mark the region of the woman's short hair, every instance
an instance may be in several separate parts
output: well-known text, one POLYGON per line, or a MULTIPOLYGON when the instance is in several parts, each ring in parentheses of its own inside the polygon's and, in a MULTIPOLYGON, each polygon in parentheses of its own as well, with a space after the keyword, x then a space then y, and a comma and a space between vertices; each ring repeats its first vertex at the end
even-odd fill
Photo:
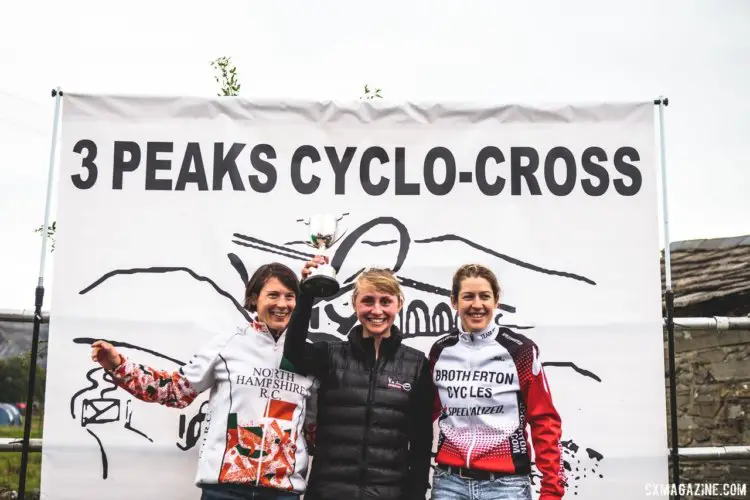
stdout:
POLYGON ((480 264, 465 264, 458 268, 454 274, 452 281, 451 297, 457 300, 462 281, 468 278, 485 278, 489 283, 493 292, 495 300, 499 300, 501 289, 496 275, 487 267, 480 264))
POLYGON ((295 297, 299 296, 300 290, 299 280, 296 274, 287 266, 277 262, 261 265, 248 280, 245 291, 245 302, 244 307, 251 312, 256 312, 256 307, 252 299, 257 298, 265 285, 271 278, 276 278, 285 286, 294 292, 295 297))
POLYGON ((367 268, 359 274, 354 284, 352 299, 352 304, 354 304, 358 296, 363 285, 368 285, 381 293, 397 296, 402 304, 404 299, 401 287, 393 272, 389 269, 383 268, 367 268))

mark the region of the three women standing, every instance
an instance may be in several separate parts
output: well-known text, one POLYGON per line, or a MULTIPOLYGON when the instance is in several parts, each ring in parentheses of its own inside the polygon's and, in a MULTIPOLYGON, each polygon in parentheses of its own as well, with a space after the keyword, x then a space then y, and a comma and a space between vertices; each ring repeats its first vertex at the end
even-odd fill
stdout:
MULTIPOLYGON (((529 338, 491 323, 501 295, 497 278, 488 268, 478 265, 463 265, 453 276, 450 301, 458 314, 458 328, 434 344, 427 359, 423 353, 404 344, 402 334, 394 323, 405 302, 400 286, 391 270, 372 269, 361 272, 354 285, 352 303, 358 322, 343 342, 306 343, 314 298, 300 292, 296 274, 281 264, 262 265, 247 285, 245 307, 256 315, 246 329, 219 335, 177 372, 164 372, 132 362, 103 340, 93 344, 92 357, 112 375, 115 383, 139 399, 178 408, 188 406, 202 391, 211 390, 208 407, 210 426, 204 431, 196 482, 203 490, 202 500, 292 499, 304 492, 306 500, 351 499, 408 500, 426 498, 435 418, 439 424, 437 466, 432 482, 432 500, 530 500, 531 445, 542 477, 541 500, 557 500, 564 495, 565 476, 562 464, 560 418, 554 406, 536 345, 529 338), (308 458, 302 430, 307 400, 313 377, 318 379, 316 455, 307 483, 308 458)), ((325 259, 317 257, 303 268, 302 278, 325 259)))

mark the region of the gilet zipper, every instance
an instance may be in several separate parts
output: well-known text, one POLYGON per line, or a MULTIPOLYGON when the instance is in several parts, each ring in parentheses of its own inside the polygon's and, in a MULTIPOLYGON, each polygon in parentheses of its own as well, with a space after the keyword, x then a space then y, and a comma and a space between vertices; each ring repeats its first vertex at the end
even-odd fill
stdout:
POLYGON ((360 473, 360 498, 364 498, 365 486, 365 477, 367 469, 366 463, 367 459, 368 437, 368 432, 370 425, 375 384, 377 373, 378 364, 380 357, 374 362, 370 372, 368 394, 366 409, 366 413, 365 428, 363 438, 363 444, 361 458, 361 465, 362 469, 360 473))

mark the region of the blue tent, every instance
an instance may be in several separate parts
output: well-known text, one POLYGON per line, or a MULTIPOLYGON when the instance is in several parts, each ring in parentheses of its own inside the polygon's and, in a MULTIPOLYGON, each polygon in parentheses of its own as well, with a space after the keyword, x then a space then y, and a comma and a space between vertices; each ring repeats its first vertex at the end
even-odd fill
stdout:
POLYGON ((22 421, 23 415, 20 409, 15 405, 11 404, 7 404, 11 412, 15 413, 16 417, 17 425, 21 426, 22 425, 22 421))
POLYGON ((6 403, 0 403, 0 426, 21 426, 21 416, 20 412, 14 405, 6 403))

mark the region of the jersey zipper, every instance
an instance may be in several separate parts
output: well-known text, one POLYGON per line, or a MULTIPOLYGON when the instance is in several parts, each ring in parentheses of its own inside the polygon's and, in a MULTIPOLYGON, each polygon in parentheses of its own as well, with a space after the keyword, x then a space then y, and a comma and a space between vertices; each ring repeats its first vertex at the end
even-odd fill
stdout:
POLYGON ((366 408, 366 414, 365 427, 363 439, 363 444, 361 458, 360 487, 360 498, 364 498, 365 486, 365 476, 367 469, 366 462, 367 458, 368 436, 368 430, 370 426, 375 384, 379 358, 374 362, 370 372, 368 394, 366 408))
POLYGON ((255 486, 259 485, 262 468, 264 457, 265 450, 266 422, 266 418, 268 414, 268 410, 270 401, 267 399, 266 401, 263 418, 264 422, 262 428, 262 433, 260 445, 260 454, 258 460, 258 466, 257 471, 256 482, 255 486))
MULTIPOLYGON (((473 450, 476 444, 476 425, 471 425, 472 433, 471 441, 470 445, 468 449, 466 460, 466 468, 471 469, 471 457, 473 450)), ((468 349, 469 352, 467 356, 468 364, 468 373, 471 374, 473 370, 472 361, 472 356, 474 352, 473 345, 474 340, 474 336, 471 334, 471 345, 468 349)))
MULTIPOLYGON (((267 398, 264 410, 262 431, 260 447, 260 453, 258 463, 257 473, 255 486, 259 486, 263 463, 265 456, 264 457, 265 449, 265 439, 266 435, 268 411, 270 406, 270 398, 267 398)), ((277 343, 270 333, 266 333, 270 338, 273 343, 273 349, 275 353, 277 350, 277 343)), ((278 354, 274 354, 276 361, 275 365, 280 366, 281 359, 278 354)))

